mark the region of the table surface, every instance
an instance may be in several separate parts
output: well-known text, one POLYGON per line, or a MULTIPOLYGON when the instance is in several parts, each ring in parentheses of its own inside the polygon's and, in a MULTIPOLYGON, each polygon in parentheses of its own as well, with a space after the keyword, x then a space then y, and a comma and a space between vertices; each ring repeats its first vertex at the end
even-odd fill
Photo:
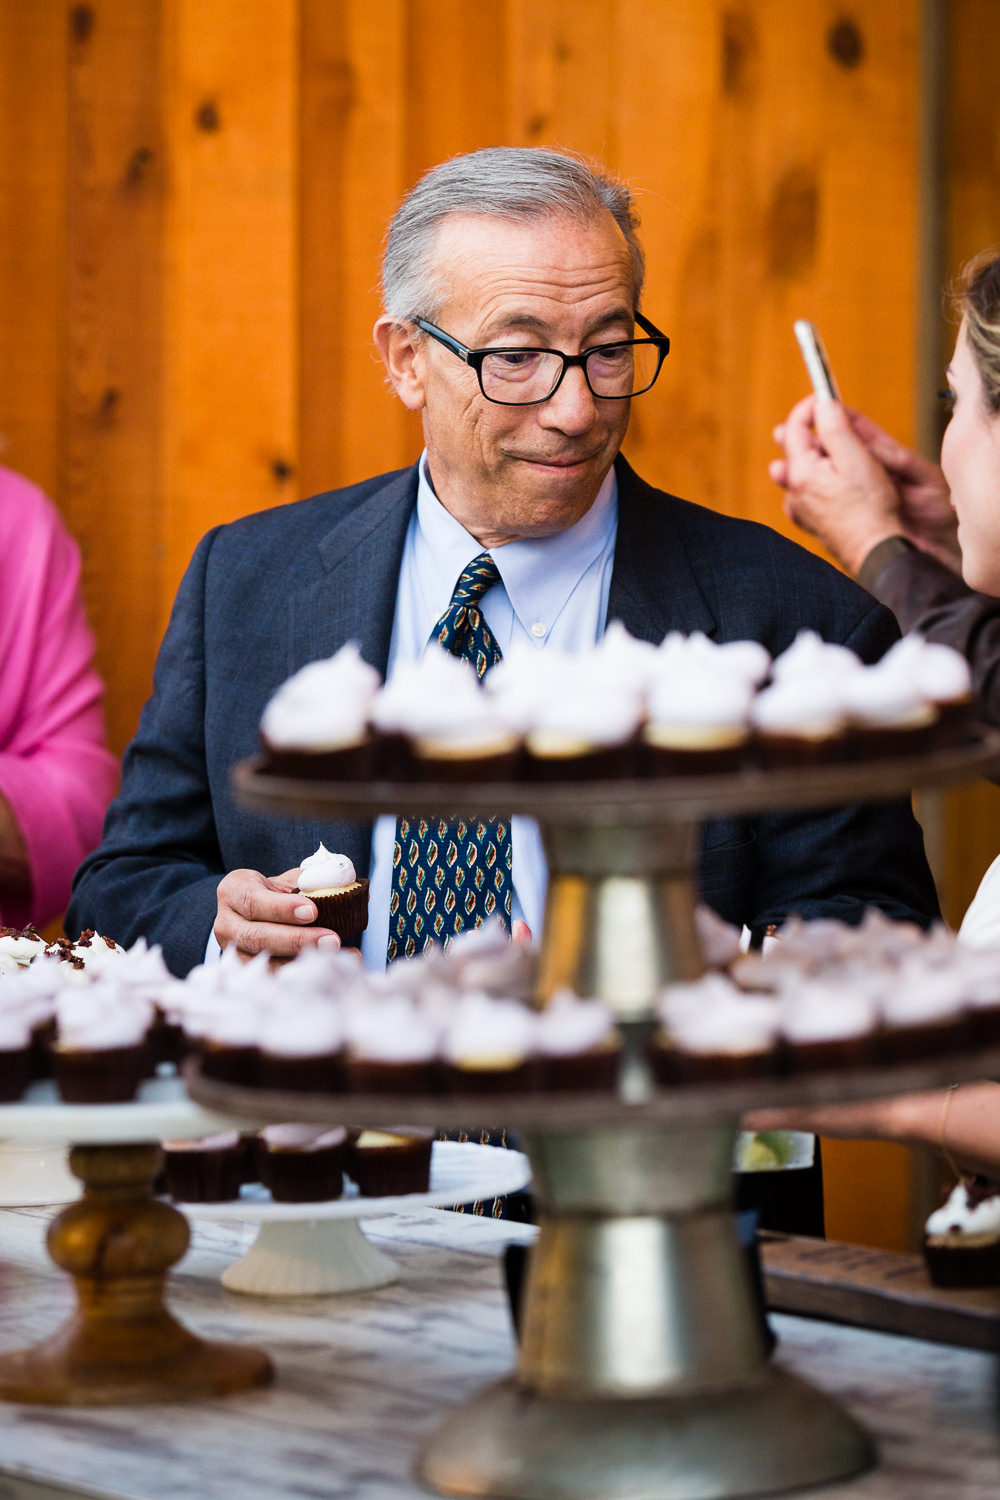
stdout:
MULTIPOLYGON (((514 1344, 501 1278, 500 1251, 509 1240, 530 1241, 533 1229, 426 1209, 372 1221, 365 1231, 401 1268, 400 1282, 373 1292, 275 1302, 225 1292, 219 1274, 255 1238, 257 1225, 203 1222, 193 1226, 192 1249, 172 1277, 172 1306, 193 1329, 208 1336, 251 1341, 270 1350, 278 1371, 274 1388, 207 1402, 107 1409, 0 1406, 0 1500, 54 1500, 77 1495, 156 1500, 413 1500, 428 1493, 409 1475, 415 1451, 448 1405, 512 1368, 514 1344)), ((775 1317, 779 1362, 836 1395, 873 1432, 882 1454, 881 1466, 857 1480, 807 1492, 829 1500, 995 1500, 1000 1483, 995 1359, 988 1354, 782 1315, 775 1317)), ((73 1303, 70 1284, 44 1256, 45 1209, 0 1211, 0 1349, 14 1349, 49 1333, 73 1303)))

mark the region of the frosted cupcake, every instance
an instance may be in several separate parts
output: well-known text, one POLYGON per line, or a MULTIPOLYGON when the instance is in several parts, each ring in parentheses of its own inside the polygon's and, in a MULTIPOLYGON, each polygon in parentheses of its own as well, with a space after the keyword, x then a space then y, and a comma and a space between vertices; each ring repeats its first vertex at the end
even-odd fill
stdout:
POLYGON ((347 1020, 347 1054, 345 1068, 348 1088, 355 1093, 423 1093, 433 1089, 436 1079, 437 1032, 434 1026, 409 997, 391 996, 357 1006, 347 1020))
POLYGON ((729 673, 698 673, 690 669, 660 677, 651 687, 647 701, 647 719, 642 731, 643 766, 651 775, 662 776, 734 772, 740 768, 749 738, 749 712, 753 691, 750 684, 729 673))
POLYGON ((720 1082, 772 1076, 778 1069, 779 1012, 777 1002, 767 997, 744 995, 720 975, 711 974, 696 983, 666 987, 658 1002, 660 1029, 654 1037, 652 1053, 654 1075, 662 1083, 720 1082))
POLYGON ((472 993, 463 997, 442 1039, 443 1079, 446 1090, 460 1094, 508 1093, 530 1089, 536 1081, 535 1015, 518 1001, 491 998, 482 994, 472 993))
POLYGON ((880 1004, 881 1033, 880 1050, 887 1061, 905 1061, 937 1056, 962 1047, 965 1040, 966 1007, 959 975, 955 969, 927 970, 919 958, 901 966, 887 987, 880 1004))
POLYGON ((969 664, 965 656, 953 648, 941 643, 928 641, 918 633, 910 633, 894 644, 882 661, 908 667, 924 698, 937 709, 937 719, 933 738, 936 745, 950 744, 967 732, 974 720, 976 703, 969 664))
POLYGON ((767 767, 789 767, 821 764, 846 759, 849 748, 845 733, 846 721, 841 690, 836 682, 820 677, 797 676, 786 681, 776 682, 758 694, 751 705, 750 720, 755 732, 762 764, 767 767))
POLYGON ((352 946, 368 925, 368 901, 369 883, 367 878, 358 878, 353 864, 347 856, 329 851, 321 842, 317 851, 301 862, 297 889, 316 904, 318 912, 315 925, 331 929, 352 946))
POLYGON ((259 1035, 259 1078, 262 1087, 269 1089, 326 1093, 338 1093, 344 1088, 344 1024, 336 1005, 322 999, 301 1000, 275 1008, 262 1023, 259 1035))
POLYGON ((642 716, 641 700, 632 691, 603 683, 589 683, 578 673, 541 706, 525 738, 525 761, 528 780, 543 781, 618 778, 633 774, 635 768, 637 740, 642 716))
POLYGON ((793 1073, 854 1068, 874 1061, 877 1008, 871 995, 834 982, 813 981, 802 985, 783 998, 780 1019, 785 1065, 793 1073))
POLYGON ((928 701, 907 664, 888 655, 881 663, 861 670, 844 682, 843 704, 857 752, 862 759, 875 759, 925 752, 930 748, 938 714, 936 707, 928 701))
POLYGON ((553 1091, 574 1090, 610 1091, 615 1087, 622 1047, 613 1012, 605 1003, 597 999, 580 999, 571 990, 561 990, 554 995, 536 1019, 535 1042, 539 1057, 539 1087, 553 1091))
POLYGON ((66 991, 56 1000, 56 1038, 51 1047, 53 1070, 60 1097, 68 1103, 128 1102, 134 1098, 148 1065, 147 1037, 153 1021, 153 1009, 147 1002, 134 1000, 109 979, 66 991))
POLYGON ((348 643, 331 658, 310 663, 283 683, 268 703, 261 720, 260 734, 264 755, 264 770, 274 774, 303 777, 363 778, 371 774, 373 743, 368 721, 370 708, 381 679, 377 671, 363 661, 355 644, 348 643))
POLYGON ((997 1184, 977 1179, 957 1184, 944 1205, 929 1216, 925 1226, 923 1252, 931 1280, 936 1285, 946 1287, 994 1286, 1000 1284, 1000 1191, 997 1184))

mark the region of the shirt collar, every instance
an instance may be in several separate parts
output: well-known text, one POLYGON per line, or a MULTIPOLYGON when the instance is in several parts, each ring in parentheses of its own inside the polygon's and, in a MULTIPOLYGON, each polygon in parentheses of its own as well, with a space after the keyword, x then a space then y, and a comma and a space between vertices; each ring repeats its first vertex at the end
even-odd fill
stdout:
MULTIPOLYGON (((617 479, 612 465, 591 507, 577 523, 561 532, 545 537, 523 539, 505 544, 491 552, 515 614, 525 629, 540 616, 553 623, 587 570, 613 543, 617 527, 617 479)), ((455 583, 466 565, 485 549, 438 500, 429 482, 425 453, 420 457, 416 517, 416 545, 419 571, 427 585, 425 597, 428 608, 433 611, 427 623, 428 634, 450 602, 455 583)))

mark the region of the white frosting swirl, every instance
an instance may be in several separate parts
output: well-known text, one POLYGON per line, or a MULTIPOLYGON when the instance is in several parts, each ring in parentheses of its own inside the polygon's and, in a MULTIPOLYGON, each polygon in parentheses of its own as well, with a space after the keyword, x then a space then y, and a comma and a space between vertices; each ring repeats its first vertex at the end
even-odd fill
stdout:
POLYGON ((338 889, 353 885, 357 879, 354 865, 347 856, 329 851, 321 841, 317 851, 302 861, 298 881, 299 890, 304 893, 330 888, 338 889))
POLYGON ((1000 1236, 1000 1195, 990 1196, 970 1207, 968 1191, 964 1182, 960 1182, 954 1189, 945 1204, 928 1217, 925 1227, 925 1234, 932 1237, 954 1235, 963 1237, 977 1235, 1000 1236))

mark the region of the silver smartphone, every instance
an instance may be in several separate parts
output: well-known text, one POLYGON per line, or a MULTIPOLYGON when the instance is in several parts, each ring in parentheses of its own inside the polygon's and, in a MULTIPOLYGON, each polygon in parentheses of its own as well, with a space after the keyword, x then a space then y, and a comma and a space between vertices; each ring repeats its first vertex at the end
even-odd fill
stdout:
POLYGON ((839 393, 822 340, 815 326, 807 320, 799 319, 794 322, 794 329, 804 361, 816 395, 840 399, 839 393))

